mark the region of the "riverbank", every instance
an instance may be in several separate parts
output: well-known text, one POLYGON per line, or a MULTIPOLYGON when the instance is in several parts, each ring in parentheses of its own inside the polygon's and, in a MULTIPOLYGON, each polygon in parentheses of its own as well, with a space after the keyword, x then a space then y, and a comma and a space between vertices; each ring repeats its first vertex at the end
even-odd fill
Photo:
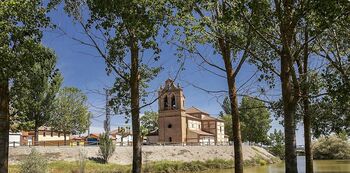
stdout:
MULTIPOLYGON (((201 161, 185 162, 166 161, 162 161, 149 163, 143 163, 143 172, 148 173, 189 173, 206 171, 213 170, 224 170, 233 168, 233 160, 212 159, 214 160, 201 161)), ((87 160, 84 169, 86 173, 127 173, 131 172, 131 166, 129 165, 107 164, 103 164, 93 161, 87 160)), ((78 172, 82 168, 78 161, 74 162, 62 161, 53 161, 48 164, 48 169, 50 173, 74 173, 78 172)), ((245 167, 259 166, 257 165, 262 166, 268 162, 265 160, 255 158, 257 159, 247 160, 244 162, 245 167)), ((10 173, 20 173, 20 169, 18 164, 10 165, 10 173)))
MULTIPOLYGON (((314 160, 313 162, 314 168, 314 172, 317 173, 350 173, 350 160, 314 160)), ((263 166, 245 167, 244 169, 244 173, 285 173, 284 162, 282 161, 276 164, 271 164, 263 166)), ((305 157, 301 156, 297 156, 298 173, 305 173, 305 157)), ((232 169, 215 169, 217 170, 212 170, 201 172, 202 173, 231 173, 235 171, 232 169)))
MULTIPOLYGON (((208 160, 219 159, 228 161, 234 159, 233 146, 142 146, 143 154, 143 160, 144 164, 163 161, 178 162, 192 162, 199 161, 204 162, 208 160)), ((37 151, 50 161, 58 161, 75 162, 79 157, 79 152, 82 151, 91 160, 98 157, 98 147, 94 146, 95 147, 36 147, 37 151)), ((262 148, 253 146, 243 146, 243 154, 245 162, 258 162, 255 160, 262 160, 260 162, 273 163, 278 159, 262 148)), ((132 147, 116 147, 116 149, 109 162, 118 165, 130 165, 132 162, 132 147)), ((9 164, 16 164, 30 153, 31 148, 27 147, 18 147, 16 148, 10 148, 9 157, 9 164)))
MULTIPOLYGON (((183 172, 192 173, 196 172, 198 173, 198 169, 203 170, 199 173, 232 173, 234 169, 230 168, 233 164, 228 165, 225 163, 232 163, 232 161, 227 161, 213 160, 215 161, 201 162, 188 162, 184 163, 176 162, 161 162, 150 164, 143 165, 143 169, 148 169, 148 172, 157 173, 170 173, 183 172)), ((350 160, 314 160, 314 168, 315 172, 340 173, 350 173, 350 160)), ((87 161, 85 168, 86 173, 130 173, 130 165, 125 165, 109 164, 105 165, 91 161, 87 161)), ((49 162, 49 169, 50 173, 78 173, 77 170, 79 170, 79 164, 76 162, 59 161, 49 162)), ((244 171, 246 173, 284 173, 285 171, 283 162, 280 162, 276 164, 270 164, 263 166, 245 166, 244 171)), ((305 173, 305 158, 298 156, 298 173, 305 173)), ((19 165, 10 165, 10 173, 19 173, 19 165)))

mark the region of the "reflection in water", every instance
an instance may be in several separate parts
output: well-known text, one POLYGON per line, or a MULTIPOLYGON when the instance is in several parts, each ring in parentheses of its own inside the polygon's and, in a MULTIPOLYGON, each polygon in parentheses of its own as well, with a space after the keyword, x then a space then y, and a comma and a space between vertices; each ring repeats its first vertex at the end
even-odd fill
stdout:
MULTIPOLYGON (((316 160, 318 161, 314 161, 314 169, 315 173, 350 173, 350 160, 316 160)), ((260 166, 247 168, 243 171, 246 173, 284 173, 284 163, 280 163, 278 164, 269 165, 265 166, 260 166)), ((298 158, 298 172, 300 173, 304 173, 305 171, 305 157, 301 156, 299 157, 298 158)), ((204 173, 234 173, 234 170, 227 169, 225 170, 215 170, 207 171, 204 173)))

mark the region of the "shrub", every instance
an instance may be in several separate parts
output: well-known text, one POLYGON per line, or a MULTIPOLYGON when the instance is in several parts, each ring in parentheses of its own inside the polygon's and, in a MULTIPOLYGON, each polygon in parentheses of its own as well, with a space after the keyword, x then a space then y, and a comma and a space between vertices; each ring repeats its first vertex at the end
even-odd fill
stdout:
POLYGON ((233 166, 233 160, 213 159, 214 160, 200 161, 185 162, 169 161, 163 161, 150 163, 148 167, 143 170, 144 172, 161 173, 167 173, 188 172, 198 172, 207 170, 212 169, 225 169, 232 168, 233 166))
POLYGON ((277 131, 276 128, 272 134, 271 132, 269 137, 270 139, 271 145, 268 149, 269 152, 275 156, 279 157, 280 159, 284 160, 285 156, 285 146, 284 141, 285 139, 284 134, 281 130, 277 131))
POLYGON ((34 148, 33 148, 30 153, 25 159, 21 161, 20 166, 20 172, 23 173, 46 173, 47 171, 48 163, 46 159, 34 148))
POLYGON ((320 138, 314 145, 313 149, 314 155, 314 159, 350 159, 350 146, 349 142, 344 139, 341 138, 336 135, 333 135, 327 138, 325 137, 320 138))
POLYGON ((278 145, 274 145, 268 148, 268 151, 273 155, 278 157, 283 160, 285 159, 285 148, 284 144, 276 144, 278 145))
POLYGON ((205 164, 207 168, 212 169, 225 169, 232 168, 234 164, 233 160, 226 160, 215 158, 216 159, 208 160, 206 161, 205 164))
POLYGON ((105 133, 104 133, 100 135, 99 148, 99 155, 101 156, 104 163, 108 163, 109 158, 113 155, 113 153, 115 150, 115 145, 112 140, 112 139, 109 138, 109 134, 105 133))
POLYGON ((79 156, 78 161, 79 171, 77 172, 81 173, 85 173, 86 161, 86 154, 83 150, 79 150, 79 156))
POLYGON ((268 162, 266 160, 261 159, 260 158, 259 163, 261 166, 267 165, 268 162))

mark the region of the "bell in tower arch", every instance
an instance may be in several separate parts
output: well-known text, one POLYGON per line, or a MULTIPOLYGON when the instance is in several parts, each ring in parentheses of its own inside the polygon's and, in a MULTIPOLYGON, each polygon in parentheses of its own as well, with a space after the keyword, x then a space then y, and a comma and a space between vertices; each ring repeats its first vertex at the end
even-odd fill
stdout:
POLYGON ((166 95, 163 100, 164 108, 164 110, 168 109, 169 105, 168 102, 168 98, 166 95))
POLYGON ((174 94, 171 98, 171 108, 173 109, 177 109, 176 105, 176 101, 175 96, 174 94))

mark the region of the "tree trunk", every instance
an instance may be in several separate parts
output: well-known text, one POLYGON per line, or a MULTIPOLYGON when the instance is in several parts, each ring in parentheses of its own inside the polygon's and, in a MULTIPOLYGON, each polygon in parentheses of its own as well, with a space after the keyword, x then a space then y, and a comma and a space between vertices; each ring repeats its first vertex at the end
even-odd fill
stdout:
POLYGON ((130 78, 131 96, 131 111, 132 121, 133 143, 133 156, 132 173, 141 173, 142 163, 142 153, 140 137, 140 131, 139 110, 139 77, 140 79, 139 72, 139 68, 138 47, 137 42, 134 36, 131 40, 131 74, 130 78))
POLYGON ((236 91, 235 81, 228 80, 229 87, 229 91, 231 102, 231 112, 233 128, 234 151, 235 163, 235 173, 243 173, 243 163, 242 144, 241 138, 240 123, 238 106, 238 101, 236 91))
POLYGON ((285 173, 297 173, 297 163, 296 148, 295 121, 296 105, 295 98, 293 94, 292 81, 291 71, 290 67, 292 67, 291 62, 291 57, 283 50, 281 58, 281 71, 282 91, 282 95, 284 115, 284 122, 285 144, 285 173))
POLYGON ((8 171, 8 157, 9 137, 9 97, 8 80, 6 79, 0 79, 0 173, 7 173, 8 171))
POLYGON ((123 146, 123 134, 121 137, 121 145, 119 146, 123 146))
POLYGON ((307 98, 303 100, 304 107, 304 120, 303 118, 304 124, 304 134, 305 152, 306 171, 306 173, 313 173, 313 156, 311 142, 311 118, 309 112, 309 102, 307 98))
POLYGON ((67 145, 66 140, 66 132, 64 132, 64 146, 66 146, 67 145))
POLYGON ((234 151, 235 173, 243 173, 243 161, 242 146, 241 135, 240 124, 240 120, 238 106, 238 100, 236 90, 235 80, 234 75, 234 71, 232 66, 230 52, 229 43, 225 42, 225 40, 223 39, 218 39, 219 43, 222 54, 222 57, 224 61, 225 65, 226 75, 228 87, 230 102, 231 107, 232 125, 233 135, 234 147, 234 151))
POLYGON ((296 126, 295 119, 296 107, 298 102, 299 96, 299 85, 296 80, 293 76, 296 76, 294 68, 294 62, 291 50, 293 42, 295 31, 295 17, 293 12, 295 7, 295 1, 289 0, 285 0, 281 1, 274 1, 275 3, 277 14, 280 21, 279 25, 280 31, 282 48, 280 53, 281 61, 281 70, 280 74, 282 89, 282 96, 284 116, 284 122, 285 144, 285 173, 298 173, 297 166, 296 143, 296 126))
POLYGON ((306 25, 305 28, 305 45, 304 50, 303 69, 303 84, 302 88, 303 102, 303 109, 304 117, 303 115, 304 127, 304 139, 305 151, 305 155, 306 173, 313 173, 313 156, 311 142, 311 119, 309 111, 309 96, 308 98, 309 91, 308 70, 308 64, 309 48, 307 43, 309 39, 308 32, 308 25, 306 25))
POLYGON ((39 144, 38 135, 39 137, 39 130, 37 129, 39 129, 38 125, 38 121, 37 117, 33 112, 35 119, 34 134, 34 146, 38 146, 39 144))

